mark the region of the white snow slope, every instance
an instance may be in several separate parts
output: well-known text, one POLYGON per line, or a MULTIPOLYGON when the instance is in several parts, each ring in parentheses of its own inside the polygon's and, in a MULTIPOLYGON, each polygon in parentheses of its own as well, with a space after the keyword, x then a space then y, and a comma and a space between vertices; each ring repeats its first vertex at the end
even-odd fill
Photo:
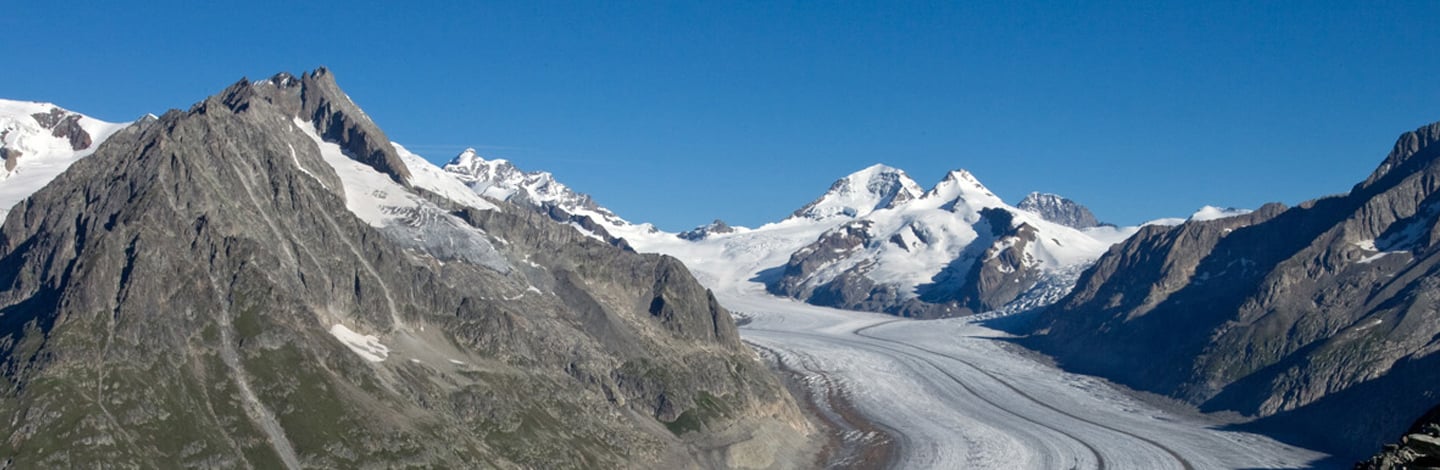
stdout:
MULTIPOLYGON (((0 98, 0 146, 21 153, 14 168, 7 172, 4 162, 0 159, 0 223, 16 204, 42 188, 75 162, 93 153, 102 142, 131 123, 110 123, 80 115, 79 124, 91 137, 91 146, 75 151, 67 139, 53 136, 52 130, 44 127, 34 118, 33 114, 46 114, 59 107, 48 103, 6 100, 0 98)), ((68 115, 79 114, 61 109, 68 115)))

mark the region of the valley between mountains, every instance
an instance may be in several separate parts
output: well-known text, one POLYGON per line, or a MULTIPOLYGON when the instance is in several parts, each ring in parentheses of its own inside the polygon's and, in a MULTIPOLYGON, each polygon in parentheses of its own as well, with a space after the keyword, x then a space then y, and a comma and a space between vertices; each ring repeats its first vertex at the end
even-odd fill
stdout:
MULTIPOLYGON (((1350 466, 1406 435, 1420 435, 1440 396, 1434 365, 1440 337, 1440 124, 1403 134, 1377 170, 1350 192, 1289 207, 1215 208, 1129 227, 1107 224, 1076 201, 1040 192, 1011 205, 960 168, 927 189, 901 170, 880 163, 846 176, 783 220, 752 228, 716 222, 677 234, 629 221, 553 177, 467 150, 441 166, 391 141, 340 88, 331 71, 237 82, 189 109, 110 124, 45 103, 0 102, 0 419, 0 468, 77 467, 346 468, 417 466, 511 468, 791 468, 877 466, 893 468, 1294 468, 1350 466), (779 370, 800 385, 786 391, 779 370)), ((1425 461, 1428 451, 1395 447, 1370 462, 1380 467, 1425 461)))

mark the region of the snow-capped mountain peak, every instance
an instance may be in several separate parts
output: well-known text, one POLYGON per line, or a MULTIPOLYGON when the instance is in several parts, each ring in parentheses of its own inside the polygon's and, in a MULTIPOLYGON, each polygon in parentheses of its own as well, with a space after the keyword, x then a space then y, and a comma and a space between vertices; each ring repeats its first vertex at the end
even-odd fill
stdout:
POLYGON ((755 228, 731 227, 720 221, 679 234, 659 232, 647 224, 634 225, 591 203, 583 208, 562 203, 584 197, 555 182, 549 172, 522 172, 503 160, 486 160, 468 149, 444 167, 476 191, 491 197, 516 201, 598 238, 643 252, 663 253, 681 259, 704 280, 759 280, 768 291, 817 304, 929 317, 957 315, 993 310, 1016 311, 1053 302, 1066 292, 1080 271, 1115 242, 1134 232, 1134 228, 1112 228, 1081 231, 1006 204, 967 170, 953 170, 927 192, 901 170, 884 165, 873 165, 838 179, 823 195, 785 219, 755 228), (570 198, 554 199, 538 188, 561 188, 570 198))
POLYGON ((940 203, 944 207, 953 210, 954 207, 962 205, 975 209, 986 207, 998 207, 1005 206, 1004 202, 986 187, 969 171, 961 169, 951 171, 938 183, 923 195, 922 199, 940 203))
POLYGON ((505 159, 484 159, 472 148, 467 148, 443 168, 469 185, 476 193, 489 198, 538 206, 549 203, 568 208, 598 209, 589 196, 572 190, 556 180, 551 173, 543 171, 524 172, 505 159))
POLYGON ((1015 207, 1019 209, 1037 214, 1047 220, 1074 228, 1083 229, 1099 226, 1099 222, 1088 208, 1072 200, 1056 194, 1049 193, 1031 192, 1015 207))
POLYGON ((14 205, 47 184, 76 161, 89 155, 106 139, 129 124, 105 122, 46 103, 0 99, 0 222, 14 205))
POLYGON ((882 164, 875 164, 837 180, 825 194, 793 213, 790 218, 824 219, 837 216, 858 217, 880 209, 891 208, 921 196, 922 190, 919 185, 901 170, 882 164))
POLYGON ((468 168, 473 167, 484 161, 478 154, 475 148, 467 148, 454 158, 450 164, 468 168))

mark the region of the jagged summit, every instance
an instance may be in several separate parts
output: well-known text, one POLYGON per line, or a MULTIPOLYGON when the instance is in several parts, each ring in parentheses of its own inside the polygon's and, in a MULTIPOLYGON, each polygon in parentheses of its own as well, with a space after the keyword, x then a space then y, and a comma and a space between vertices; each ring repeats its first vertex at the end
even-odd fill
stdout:
POLYGON ((1403 177, 1421 167, 1428 165, 1428 162, 1440 156, 1440 152, 1434 144, 1440 141, 1440 122, 1436 122, 1405 133, 1398 137, 1390 152, 1373 173, 1364 181, 1356 185, 1354 189, 1359 190, 1371 187, 1393 172, 1403 177))
POLYGON ((1032 192, 1025 197, 1016 207, 1039 215, 1046 220, 1074 228, 1081 229, 1095 227, 1101 224, 1089 209, 1077 202, 1059 195, 1050 193, 1032 192))
POLYGON ((322 67, 304 73, 298 78, 287 72, 279 73, 268 79, 255 81, 243 78, 215 96, 193 106, 190 111, 203 111, 212 106, 222 106, 244 112, 257 99, 276 106, 284 113, 311 124, 323 140, 336 143, 348 157, 373 168, 401 185, 409 186, 412 177, 411 172, 384 132, 370 119, 336 83, 334 74, 322 67))
MULTIPOLYGON (((468 147, 455 156, 447 165, 453 165, 466 168, 474 167, 485 162, 476 149, 472 147, 468 147)), ((503 159, 495 159, 496 162, 507 161, 503 159)))
POLYGON ((793 213, 790 218, 824 219, 837 216, 855 217, 864 215, 879 209, 889 208, 917 198, 922 194, 921 187, 903 171, 883 164, 875 164, 836 181, 825 194, 793 213))
POLYGON ((486 198, 509 202, 535 210, 557 221, 569 224, 584 233, 616 246, 629 247, 626 238, 642 237, 660 233, 650 224, 632 224, 596 202, 587 194, 575 191, 556 180, 553 174, 543 171, 523 171, 506 159, 485 159, 472 148, 467 148, 442 168, 449 176, 460 181, 476 194, 486 198))
POLYGON ((607 210, 598 206, 589 195, 575 191, 556 180, 553 174, 545 171, 523 171, 507 159, 485 159, 473 148, 467 148, 442 168, 467 184, 477 193, 488 198, 535 206, 541 206, 548 203, 569 210, 585 209, 613 215, 607 210))

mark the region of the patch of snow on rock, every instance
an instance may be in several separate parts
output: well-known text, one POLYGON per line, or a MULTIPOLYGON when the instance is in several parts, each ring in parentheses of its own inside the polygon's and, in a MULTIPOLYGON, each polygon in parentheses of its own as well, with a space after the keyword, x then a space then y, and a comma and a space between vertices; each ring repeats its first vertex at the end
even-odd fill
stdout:
POLYGON ((334 324, 329 331, 333 336, 353 352, 369 362, 382 362, 388 357, 389 348, 380 342, 376 336, 360 334, 341 324, 334 324))

